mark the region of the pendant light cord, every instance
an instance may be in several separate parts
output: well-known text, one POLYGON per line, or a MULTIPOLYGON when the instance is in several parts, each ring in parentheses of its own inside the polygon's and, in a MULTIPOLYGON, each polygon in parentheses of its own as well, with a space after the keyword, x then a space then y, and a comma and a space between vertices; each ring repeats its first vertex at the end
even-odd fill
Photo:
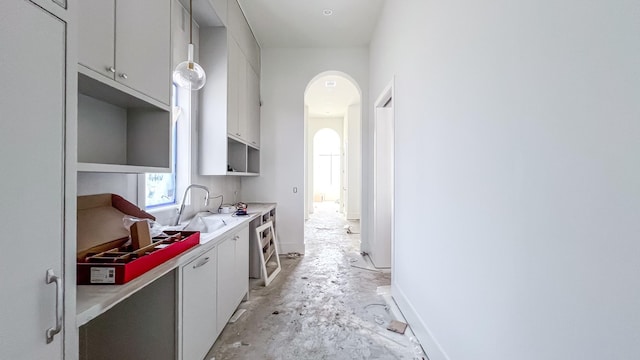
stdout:
POLYGON ((190 0, 190 25, 189 42, 191 44, 193 44, 192 39, 192 25, 193 21, 192 10, 192 1, 194 0, 190 0))

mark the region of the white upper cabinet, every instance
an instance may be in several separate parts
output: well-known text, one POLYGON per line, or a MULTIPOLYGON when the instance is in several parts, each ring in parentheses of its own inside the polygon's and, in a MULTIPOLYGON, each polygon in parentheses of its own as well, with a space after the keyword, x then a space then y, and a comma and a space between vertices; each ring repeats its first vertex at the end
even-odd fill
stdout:
POLYGON ((246 97, 245 108, 246 116, 247 140, 249 144, 254 147, 259 148, 260 144, 260 89, 259 76, 250 65, 249 63, 246 63, 246 82, 247 86, 245 96, 246 97))
POLYGON ((228 37, 229 62, 228 85, 228 132, 229 136, 254 147, 259 147, 259 78, 238 45, 232 37, 228 37))
POLYGON ((240 78, 240 71, 243 64, 244 58, 240 49, 232 37, 227 37, 228 55, 227 94, 227 131, 230 136, 235 137, 239 139, 243 139, 244 127, 240 124, 243 120, 244 115, 241 116, 240 99, 240 95, 243 89, 242 88, 240 78))
POLYGON ((170 102, 171 92, 171 0, 80 0, 78 4, 78 142, 77 151, 78 171, 91 172, 119 172, 123 173, 170 172, 172 147, 170 102))
POLYGON ((236 41, 239 47, 243 53, 246 59, 258 75, 260 74, 260 51, 256 40, 241 9, 236 0, 228 0, 228 5, 227 14, 228 20, 227 27, 230 33, 236 41))
POLYGON ((159 101, 164 104, 170 104, 171 81, 170 46, 170 20, 171 2, 167 0, 138 0, 134 1, 118 0, 81 0, 79 4, 79 44, 78 55, 80 64, 123 85, 159 101))
POLYGON ((78 22, 78 26, 81 30, 78 34, 78 62, 83 65, 113 80, 115 72, 115 1, 111 0, 84 0, 78 2, 79 11, 78 22))
POLYGON ((258 175, 260 167, 259 140, 260 129, 259 114, 259 78, 241 48, 227 28, 221 27, 208 27, 200 29, 200 63, 207 74, 207 83, 200 93, 199 103, 200 107, 200 158, 200 175, 258 175))
POLYGON ((165 103, 169 105, 171 96, 170 31, 170 1, 147 0, 123 1, 118 0, 116 11, 116 75, 119 81, 126 85, 165 103))

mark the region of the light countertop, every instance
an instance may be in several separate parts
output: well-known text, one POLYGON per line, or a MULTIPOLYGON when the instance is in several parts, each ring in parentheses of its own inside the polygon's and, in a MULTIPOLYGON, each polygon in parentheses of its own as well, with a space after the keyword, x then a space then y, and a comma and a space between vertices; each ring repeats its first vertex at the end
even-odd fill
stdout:
POLYGON ((212 248, 225 239, 227 235, 248 226, 250 222, 274 208, 277 204, 271 203, 249 203, 247 209, 248 215, 242 216, 240 220, 235 220, 228 225, 211 233, 200 233, 200 244, 173 258, 157 266, 140 276, 123 285, 77 285, 76 318, 76 325, 80 327, 118 304, 149 284, 177 268, 188 263, 212 248))

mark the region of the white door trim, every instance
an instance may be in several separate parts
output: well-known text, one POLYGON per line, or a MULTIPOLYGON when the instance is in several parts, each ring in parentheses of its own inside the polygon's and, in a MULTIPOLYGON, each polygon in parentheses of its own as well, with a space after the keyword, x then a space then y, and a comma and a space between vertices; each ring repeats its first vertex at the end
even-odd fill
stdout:
MULTIPOLYGON (((394 236, 395 232, 394 227, 395 221, 394 200, 395 194, 394 183, 395 169, 394 171, 395 155, 395 107, 394 78, 383 90, 374 103, 374 110, 373 153, 373 219, 373 232, 371 235, 374 239, 381 233, 376 228, 378 213, 377 207, 380 200, 378 197, 377 183, 378 159, 377 150, 380 136, 384 136, 390 143, 390 162, 389 167, 390 175, 388 187, 391 192, 389 202, 384 205, 389 211, 385 210, 383 216, 390 215, 390 226, 389 230, 390 240, 390 261, 389 263, 392 270, 392 283, 394 274, 394 236), (383 108, 389 109, 391 113, 390 119, 391 123, 379 130, 378 115, 383 108)), ((376 263, 374 253, 372 260, 375 266, 385 267, 390 266, 385 264, 376 263)), ((375 244, 371 249, 373 251, 381 245, 377 238, 375 244)))

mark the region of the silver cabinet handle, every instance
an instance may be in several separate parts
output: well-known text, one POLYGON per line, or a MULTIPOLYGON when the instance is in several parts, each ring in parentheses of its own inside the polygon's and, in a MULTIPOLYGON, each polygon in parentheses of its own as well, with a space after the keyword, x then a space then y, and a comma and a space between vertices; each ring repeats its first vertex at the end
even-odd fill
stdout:
POLYGON ((55 327, 47 329, 46 331, 47 345, 53 341, 55 335, 59 333, 62 329, 63 320, 62 309, 64 299, 63 298, 63 279, 55 275, 52 269, 48 269, 46 273, 46 283, 48 284, 55 283, 56 287, 56 323, 55 327))
POLYGON ((124 79, 128 79, 128 75, 126 73, 122 73, 121 72, 120 77, 124 79))
POLYGON ((112 66, 108 67, 107 66, 106 70, 112 73, 115 73, 116 71, 116 69, 112 66))
POLYGON ((65 9, 67 8, 66 4, 66 0, 53 0, 53 2, 65 9))
POLYGON ((236 133, 237 137, 238 136, 242 135, 240 133, 236 133))
POLYGON ((210 261, 210 257, 206 257, 193 266, 194 269, 198 268, 203 266, 210 261))

